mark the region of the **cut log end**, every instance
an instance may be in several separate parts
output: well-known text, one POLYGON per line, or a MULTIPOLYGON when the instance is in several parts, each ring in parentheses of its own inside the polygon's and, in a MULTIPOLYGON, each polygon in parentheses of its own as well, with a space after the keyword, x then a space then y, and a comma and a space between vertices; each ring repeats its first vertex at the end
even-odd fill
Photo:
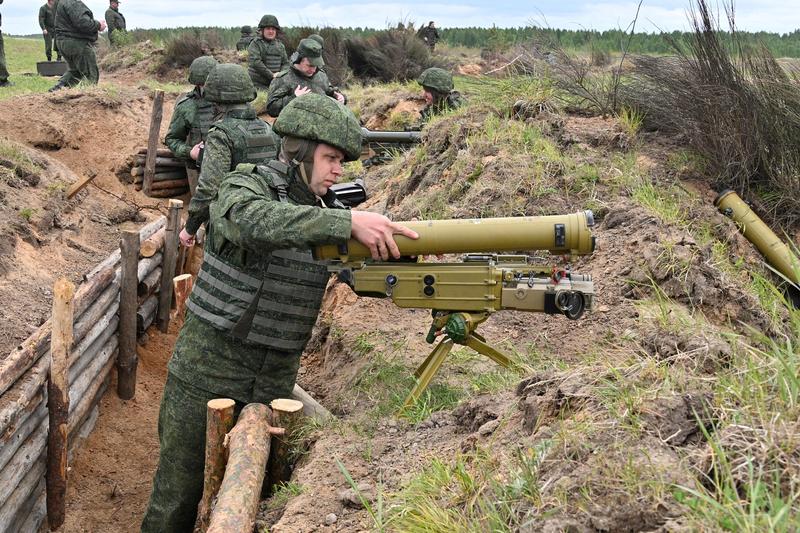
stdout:
POLYGON ((299 401, 295 400, 287 399, 276 399, 271 402, 270 406, 274 411, 278 411, 288 413, 296 413, 303 410, 303 403, 299 401))
POLYGON ((223 398, 218 399, 213 399, 209 401, 207 405, 209 409, 214 410, 222 410, 235 407, 235 401, 231 399, 223 398))

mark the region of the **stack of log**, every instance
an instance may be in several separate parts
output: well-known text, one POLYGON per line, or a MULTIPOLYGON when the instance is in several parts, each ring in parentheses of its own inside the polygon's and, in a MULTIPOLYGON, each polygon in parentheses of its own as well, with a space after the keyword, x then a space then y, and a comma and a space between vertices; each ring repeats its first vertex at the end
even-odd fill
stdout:
MULTIPOLYGON (((172 152, 168 149, 158 149, 155 161, 155 171, 150 196, 160 198, 176 197, 187 193, 189 189, 189 184, 185 166, 186 162, 175 158, 172 152)), ((146 164, 147 148, 140 148, 135 156, 131 172, 136 190, 142 190, 146 164)))
MULTIPOLYGON (((52 326, 49 319, 15 350, 0 362, 0 531, 37 531, 46 515, 45 491, 46 447, 48 433, 47 380, 49 369, 52 326)), ((108 385, 119 347, 118 328, 121 273, 119 267, 121 253, 117 250, 87 275, 74 296, 73 340, 68 365, 69 400, 68 435, 71 451, 80 435, 85 436, 93 429, 100 400, 108 385)), ((143 244, 148 243, 149 256, 139 260, 137 274, 142 290, 139 311, 142 316, 142 327, 155 316, 155 309, 150 310, 158 282, 153 281, 160 273, 163 254, 159 251, 157 234, 162 233, 166 222, 163 217, 140 229, 139 236, 143 244)))

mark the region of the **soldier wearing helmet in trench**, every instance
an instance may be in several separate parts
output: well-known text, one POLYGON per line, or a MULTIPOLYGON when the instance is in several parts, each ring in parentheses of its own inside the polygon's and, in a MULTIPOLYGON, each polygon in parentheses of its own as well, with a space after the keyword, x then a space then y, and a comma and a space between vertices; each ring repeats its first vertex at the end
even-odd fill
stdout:
POLYGON ((326 74, 320 70, 324 65, 322 54, 322 47, 317 39, 307 38, 300 41, 291 68, 276 75, 269 91, 267 102, 267 112, 274 117, 278 117, 283 108, 296 97, 310 93, 325 95, 343 104, 347 101, 346 97, 332 86, 326 74))
POLYGON ((277 18, 273 15, 264 15, 259 22, 258 35, 250 44, 248 48, 248 72, 257 90, 268 90, 275 74, 289 68, 289 60, 284 45, 277 38, 277 34, 280 28, 277 18))
POLYGON ((255 38, 253 34, 251 26, 246 25, 241 27, 240 38, 237 42, 236 47, 237 51, 243 51, 247 50, 249 46, 255 38))
POLYGON ((259 164, 244 164, 226 176, 211 207, 211 220, 202 267, 187 305, 187 316, 171 358, 159 418, 160 459, 142 531, 191 532, 203 487, 204 446, 207 402, 215 398, 234 398, 238 409, 250 402, 268 403, 274 399, 291 396, 301 357, 318 315, 329 275, 325 265, 313 260, 310 249, 318 245, 343 243, 351 237, 368 247, 376 260, 400 256, 393 234, 416 238, 417 234, 377 213, 345 210, 330 187, 341 178, 343 162, 357 159, 361 150, 361 128, 350 110, 326 96, 311 94, 294 99, 275 122, 274 130, 283 136, 279 158, 259 164))
POLYGON ((427 106, 421 111, 421 118, 423 123, 436 114, 452 109, 456 108, 463 104, 463 98, 459 92, 454 90, 453 78, 450 73, 440 68, 433 67, 424 70, 418 79, 418 83, 423 87, 423 93, 427 106))
POLYGON ((195 193, 199 177, 200 153, 209 130, 214 121, 214 104, 205 98, 205 84, 208 76, 218 63, 216 59, 210 56, 202 56, 195 59, 191 64, 189 70, 189 82, 195 86, 193 90, 180 97, 175 105, 169 128, 164 141, 176 157, 187 161, 187 174, 192 195, 195 193))
POLYGON ((257 118, 256 112, 251 103, 256 98, 256 91, 247 73, 241 66, 233 64, 219 64, 209 73, 205 87, 205 99, 214 104, 217 120, 209 130, 204 146, 198 184, 189 206, 186 224, 180 235, 181 242, 186 246, 193 244, 195 235, 201 226, 209 220, 209 205, 216 195, 220 184, 225 175, 242 163, 259 163, 277 157, 280 140, 273 132, 269 124, 257 118))

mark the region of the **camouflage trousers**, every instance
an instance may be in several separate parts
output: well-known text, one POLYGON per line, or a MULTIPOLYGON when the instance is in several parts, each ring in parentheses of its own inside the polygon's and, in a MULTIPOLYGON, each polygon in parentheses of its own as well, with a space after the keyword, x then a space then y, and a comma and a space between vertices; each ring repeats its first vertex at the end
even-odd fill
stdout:
POLYGON ((245 404, 253 402, 269 403, 273 399, 290 397, 299 367, 300 354, 288 354, 241 342, 214 328, 187 311, 187 319, 179 335, 169 367, 169 372, 160 408, 158 427, 160 448, 159 462, 148 507, 142 525, 142 533, 168 532, 172 533, 191 532, 196 518, 197 506, 202 496, 207 402, 215 398, 231 398, 237 401, 237 413, 245 404))
POLYGON ((91 42, 83 40, 65 38, 57 39, 57 46, 66 61, 68 66, 68 70, 60 80, 60 84, 67 87, 72 87, 84 80, 95 85, 99 80, 99 73, 95 51, 91 42))
POLYGON ((6 66, 6 60, 5 55, 3 38, 2 31, 0 31, 0 83, 4 83, 8 81, 9 73, 6 66))

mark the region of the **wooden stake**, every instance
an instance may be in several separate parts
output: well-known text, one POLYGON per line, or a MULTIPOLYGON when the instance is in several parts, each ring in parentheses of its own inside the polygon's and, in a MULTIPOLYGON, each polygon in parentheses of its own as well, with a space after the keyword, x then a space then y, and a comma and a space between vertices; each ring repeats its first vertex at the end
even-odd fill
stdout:
POLYGON ((138 258, 140 246, 138 231, 123 231, 120 245, 121 253, 121 275, 119 321, 119 356, 117 361, 118 377, 118 396, 124 400, 130 400, 135 396, 136 382, 136 373, 138 361, 136 351, 138 292, 138 258))
POLYGON ((76 194, 82 190, 97 177, 97 173, 93 172, 89 172, 86 176, 78 180, 78 181, 71 185, 67 192, 67 199, 73 198, 76 194))
POLYGON ((323 423, 335 418, 333 414, 320 404, 307 392, 298 385, 295 384, 292 394, 292 398, 303 403, 304 411, 305 415, 314 418, 323 423))
POLYGON ((225 437, 232 429, 234 422, 235 401, 231 399, 215 399, 208 402, 207 411, 206 442, 203 495, 199 505, 195 529, 204 532, 208 527, 212 503, 218 492, 224 476, 227 459, 227 451, 224 444, 225 437))
POLYGON ((62 278, 55 283, 53 303, 50 376, 48 387, 49 431, 48 436, 46 482, 48 523, 51 531, 58 529, 65 521, 67 478, 67 444, 69 401, 68 364, 73 338, 73 300, 76 287, 66 279, 62 278))
POLYGON ((190 274, 183 274, 173 278, 173 284, 176 304, 175 317, 181 319, 184 317, 186 301, 191 292, 193 284, 193 276, 190 274))
POLYGON ((273 412, 272 426, 281 427, 286 431, 285 436, 277 437, 272 442, 267 475, 267 490, 273 490, 280 482, 288 482, 291 477, 292 466, 291 461, 292 441, 292 434, 302 420, 303 414, 303 403, 297 400, 285 399, 276 399, 271 402, 270 406, 273 412))
POLYGON ((164 90, 155 90, 148 140, 148 146, 145 165, 144 182, 144 194, 150 195, 156 164, 158 147, 163 110, 164 90))
POLYGON ((172 280, 175 271, 179 241, 180 212, 184 202, 172 198, 169 202, 169 210, 164 245, 162 273, 157 320, 160 331, 166 333, 169 326, 171 303, 172 305, 173 287, 172 280))
POLYGON ((248 404, 243 409, 235 426, 228 435, 229 456, 224 478, 218 494, 217 502, 210 519, 208 533, 251 533, 253 529, 270 449, 269 408, 262 404, 248 404))
POLYGON ((145 258, 154 256, 163 246, 166 232, 165 228, 162 228, 147 239, 142 242, 140 248, 140 255, 145 258))
MULTIPOLYGON (((174 157, 173 152, 168 148, 158 148, 157 151, 157 157, 174 157)), ((146 155, 148 152, 148 147, 140 147, 137 151, 137 155, 146 155)))

